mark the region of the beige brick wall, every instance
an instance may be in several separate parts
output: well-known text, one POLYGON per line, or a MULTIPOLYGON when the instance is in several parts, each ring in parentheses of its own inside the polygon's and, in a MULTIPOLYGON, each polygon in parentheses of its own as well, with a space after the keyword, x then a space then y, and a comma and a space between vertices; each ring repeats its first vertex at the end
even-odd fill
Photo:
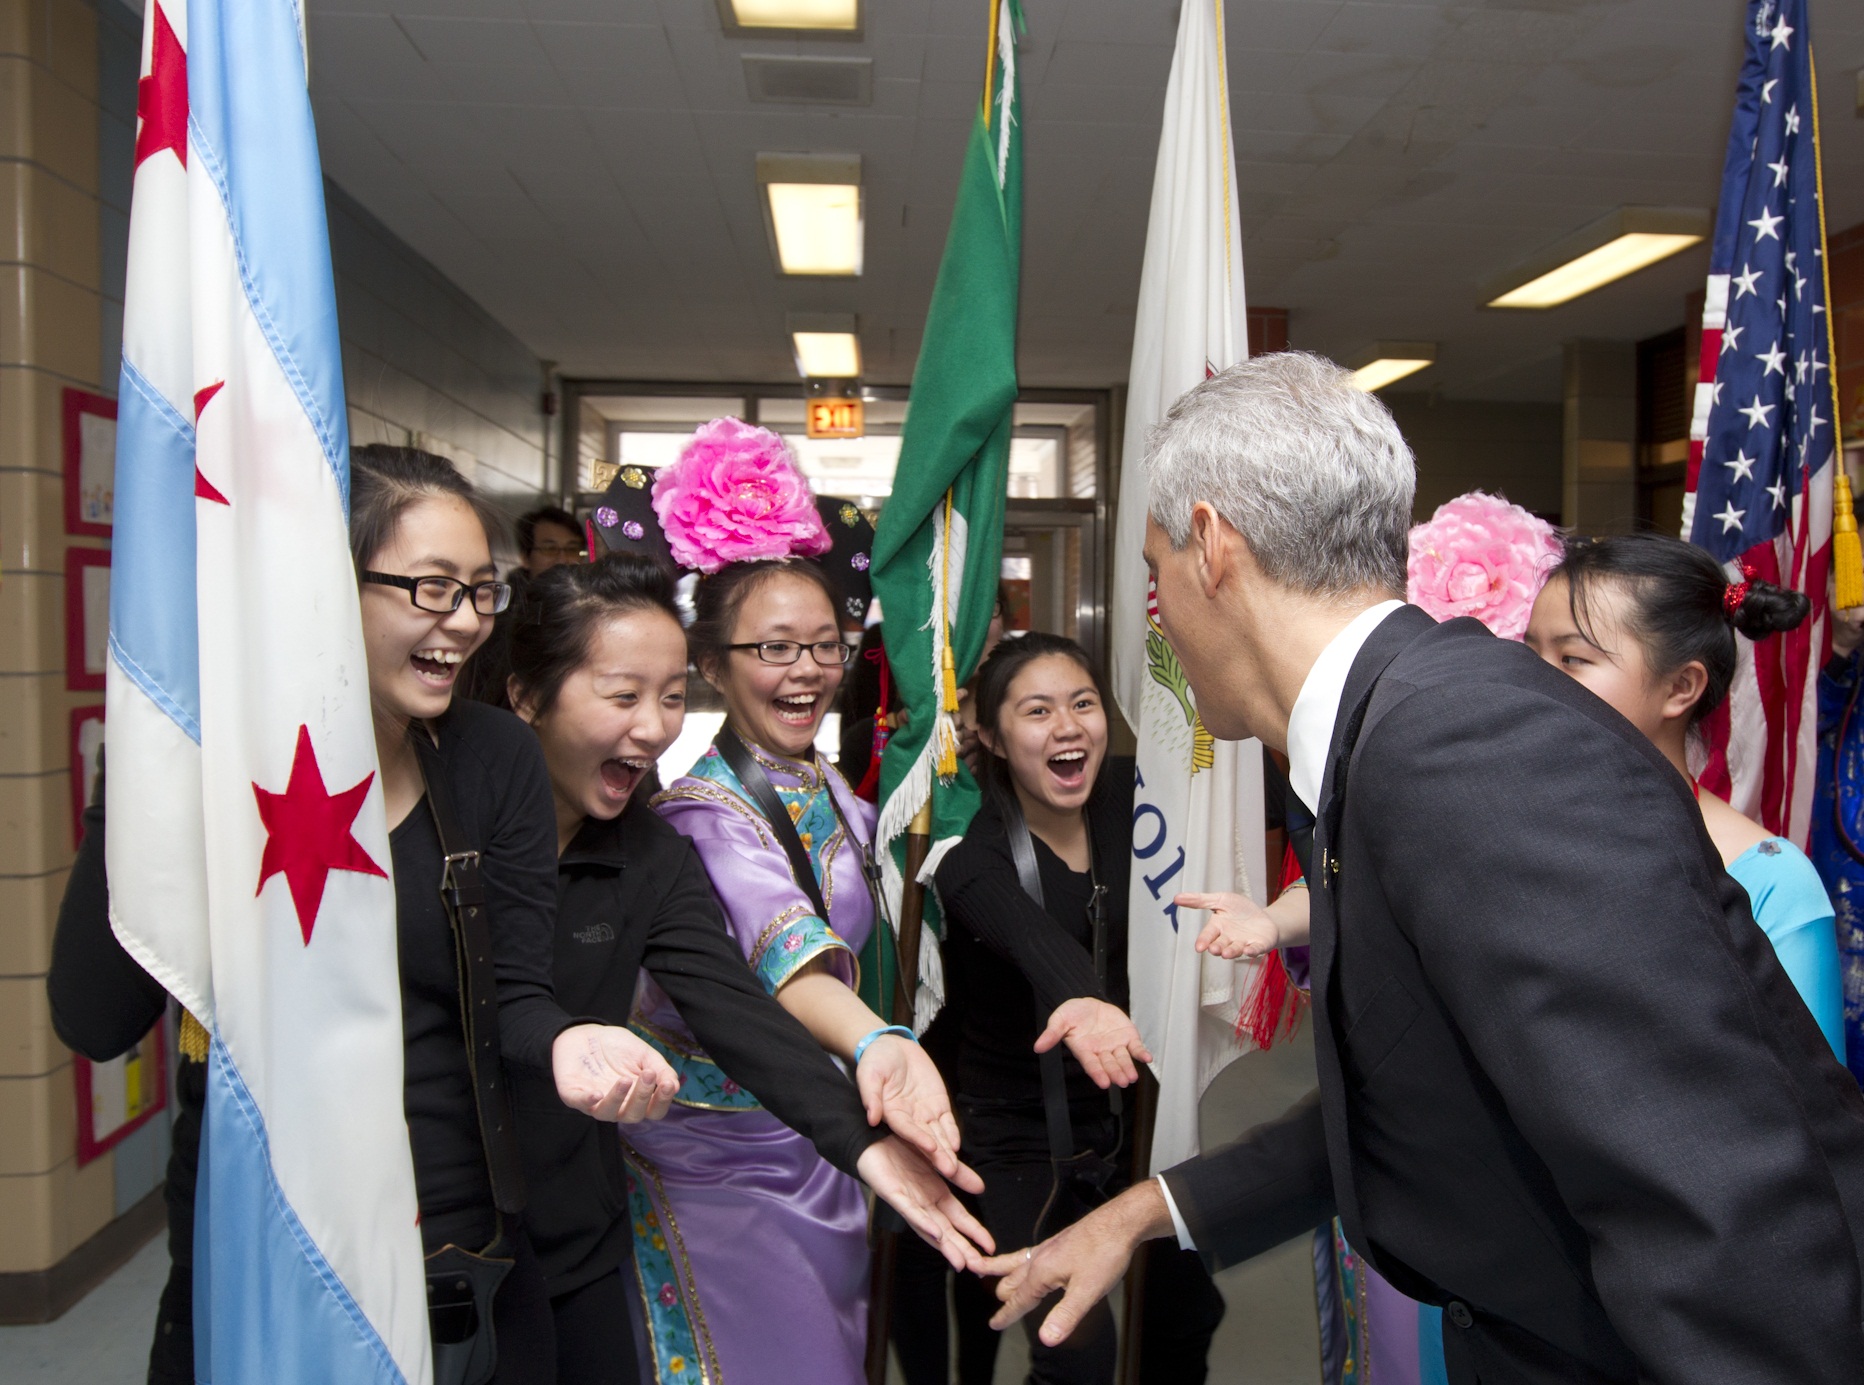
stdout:
POLYGON ((0 1273, 47 1268, 107 1223, 115 1213, 112 1156, 78 1169, 73 1155, 76 1112, 70 1056, 51 1031, 44 989, 54 918, 72 855, 67 723, 71 707, 101 701, 101 694, 66 691, 62 572, 68 545, 102 546, 102 540, 64 536, 61 397, 66 386, 114 395, 115 381, 99 381, 101 313, 98 186, 97 15, 80 0, 0 0, 0 1273))

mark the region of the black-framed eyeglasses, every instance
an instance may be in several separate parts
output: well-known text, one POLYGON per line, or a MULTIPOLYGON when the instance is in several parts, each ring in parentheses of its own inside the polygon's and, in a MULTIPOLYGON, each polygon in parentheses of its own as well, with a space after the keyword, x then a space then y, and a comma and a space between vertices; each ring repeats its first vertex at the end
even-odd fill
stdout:
POLYGON ((799 661, 806 648, 816 663, 825 666, 840 666, 846 664, 854 652, 847 644, 838 639, 807 644, 791 641, 770 641, 732 644, 726 647, 732 650, 755 650, 760 660, 768 664, 791 665, 799 661))
POLYGON ((474 610, 481 615, 493 615, 504 612, 509 605, 512 592, 510 584, 495 580, 469 584, 458 579, 437 575, 417 577, 365 571, 360 579, 366 583, 397 587, 409 591, 412 606, 431 613, 448 614, 455 612, 470 593, 474 610))

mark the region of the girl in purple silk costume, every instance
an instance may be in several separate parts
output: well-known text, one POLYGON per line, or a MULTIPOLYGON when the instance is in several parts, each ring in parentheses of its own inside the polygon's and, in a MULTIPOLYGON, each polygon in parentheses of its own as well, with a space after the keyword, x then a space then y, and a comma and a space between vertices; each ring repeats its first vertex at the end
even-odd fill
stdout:
MULTIPOLYGON (((658 1232, 644 1245, 637 1225, 637 1266, 644 1270, 663 1236, 679 1259, 692 1324, 714 1381, 862 1382, 868 1299, 867 1211, 859 1184, 827 1164, 808 1142, 768 1114, 704 1057, 652 976, 643 981, 633 1028, 668 1057, 683 1078, 679 1104, 644 1138, 631 1140, 635 1206, 659 1214, 658 1232)), ((869 836, 876 816, 823 760, 813 767, 751 750, 790 811, 817 870, 831 919, 821 921, 790 874, 787 860, 733 772, 713 750, 655 801, 663 816, 695 844, 734 935, 760 980, 772 994, 807 968, 820 968, 852 987, 855 955, 875 925, 856 847, 841 830, 827 798, 833 795, 852 831, 869 836)), ((652 1324, 662 1382, 686 1379, 668 1358, 679 1356, 679 1309, 662 1290, 652 1324)), ((642 1282, 670 1282, 644 1273, 642 1282)))
MULTIPOLYGON (((691 639, 697 667, 727 702, 727 730, 747 755, 735 771, 716 746, 654 803, 666 820, 693 841, 734 937, 763 986, 830 1052, 852 1063, 871 1120, 915 1126, 935 1165, 961 1187, 977 1192, 982 1182, 956 1162, 957 1130, 942 1081, 909 1032, 891 1027, 859 999, 857 956, 870 940, 889 942, 862 869, 876 815, 811 748, 822 718, 834 701, 849 649, 841 642, 833 593, 819 568, 788 555, 821 553, 829 546, 806 487, 778 437, 729 419, 702 427, 677 464, 655 480, 653 502, 676 560, 704 572, 691 639), (785 846, 757 804, 760 777, 774 793, 805 852, 822 908, 793 874, 785 846)), ((645 1288, 647 1375, 665 1385, 706 1379, 713 1385, 861 1385, 867 1328, 867 1216, 860 1187, 764 1110, 703 1052, 663 991, 648 976, 636 1003, 632 1028, 670 1060, 682 1082, 674 1109, 660 1126, 623 1146, 630 1164, 636 1274, 645 1288)))

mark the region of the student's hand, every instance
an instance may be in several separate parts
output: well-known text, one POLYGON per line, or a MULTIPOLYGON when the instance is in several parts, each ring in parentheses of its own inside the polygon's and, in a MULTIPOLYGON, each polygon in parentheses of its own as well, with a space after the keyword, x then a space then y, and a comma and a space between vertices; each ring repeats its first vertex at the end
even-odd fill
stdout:
MULTIPOLYGON (((995 1250, 994 1241, 917 1149, 890 1135, 872 1145, 857 1159, 857 1172, 874 1193, 900 1213, 909 1226, 945 1257, 955 1270, 979 1272, 986 1254, 995 1250)), ((980 1190, 982 1185, 972 1170, 962 1169, 980 1190)))
POLYGON ((552 1045, 552 1068, 559 1096, 566 1106, 602 1121, 629 1124, 664 1117, 679 1086, 677 1075, 661 1055, 627 1029, 610 1025, 584 1024, 569 1027, 558 1034, 552 1045))
POLYGON ((1037 1335, 1051 1348, 1067 1340, 1090 1310, 1119 1282, 1141 1242, 1171 1232, 1170 1216, 1156 1178, 1138 1184, 1038 1246, 984 1260, 980 1273, 985 1276, 1003 1276, 995 1291, 1003 1305, 989 1324, 1000 1331, 1014 1324, 1058 1289, 1065 1291, 1061 1301, 1048 1313, 1037 1335))
POLYGON ((1246 896, 1234 893, 1183 893, 1175 897, 1174 904, 1181 909, 1210 910, 1212 915, 1193 943, 1196 951, 1227 959, 1252 958, 1265 954, 1280 945, 1278 925, 1268 912, 1246 896))
POLYGON ((884 1034, 869 1044, 856 1068, 856 1082, 871 1126, 884 1123, 897 1135, 924 1154, 940 1174, 968 1192, 981 1192, 982 1180, 957 1160, 960 1136, 946 1089, 933 1061, 918 1044, 899 1035, 884 1034))
POLYGON ((1058 1043, 1065 1043, 1079 1064, 1101 1089, 1129 1086, 1138 1079, 1138 1065, 1153 1061, 1129 1015, 1112 1004, 1092 997, 1076 997, 1056 1008, 1034 1046, 1035 1053, 1046 1053, 1058 1043))

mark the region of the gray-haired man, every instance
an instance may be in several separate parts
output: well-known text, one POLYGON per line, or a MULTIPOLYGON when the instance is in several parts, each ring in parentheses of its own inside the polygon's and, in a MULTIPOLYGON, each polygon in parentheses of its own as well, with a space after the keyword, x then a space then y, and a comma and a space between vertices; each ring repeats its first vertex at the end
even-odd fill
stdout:
POLYGON ((1139 1186, 1037 1249, 998 1257, 1002 1327, 1064 1288, 1041 1333, 1057 1341, 1116 1280, 1138 1242, 1175 1231, 1217 1267, 1247 1258, 1338 1213, 1350 1242, 1402 1292, 1445 1307, 1445 1352, 1452 1382, 1770 1382, 1864 1382, 1864 1097, 1830 1052, 1710 843, 1686 784, 1638 732, 1569 678, 1467 619, 1439 626, 1401 601, 1413 462, 1388 413, 1332 364, 1287 353, 1246 361, 1179 399, 1152 439, 1147 557, 1156 576, 1160 620, 1184 664, 1206 723, 1218 737, 1258 736, 1289 754, 1293 787, 1318 816, 1309 872, 1318 1092, 1274 1123, 1139 1186))

